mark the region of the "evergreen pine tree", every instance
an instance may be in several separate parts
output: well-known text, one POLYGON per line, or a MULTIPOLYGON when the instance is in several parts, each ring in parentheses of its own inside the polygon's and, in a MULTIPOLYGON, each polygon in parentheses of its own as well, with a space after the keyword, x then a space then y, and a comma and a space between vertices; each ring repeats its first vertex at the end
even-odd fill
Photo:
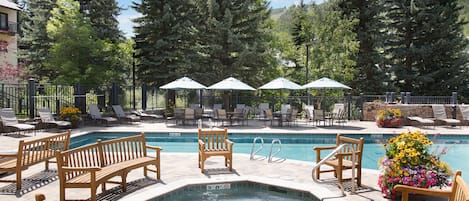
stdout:
POLYGON ((353 30, 357 35, 357 39, 360 45, 357 54, 353 59, 356 63, 355 68, 357 71, 356 79, 353 80, 351 84, 352 88, 358 93, 363 92, 379 94, 392 89, 388 85, 389 79, 386 75, 387 69, 384 62, 384 55, 382 54, 384 34, 382 32, 384 26, 382 16, 383 16, 382 1, 378 0, 367 1, 359 0, 348 0, 346 1, 339 1, 339 7, 345 18, 352 18, 360 20, 353 30))
POLYGON ((138 60, 137 71, 139 79, 151 85, 160 86, 187 74, 196 63, 189 58, 196 57, 196 34, 197 30, 192 23, 198 18, 193 2, 185 0, 142 0, 141 4, 135 4, 134 8, 143 16, 134 20, 137 24, 135 28, 135 44, 136 57, 138 60))
POLYGON ((123 40, 123 35, 118 26, 119 22, 117 21, 117 17, 122 9, 118 7, 116 0, 78 0, 80 3, 80 9, 84 16, 88 18, 98 35, 98 38, 110 40, 114 43, 123 40))
POLYGON ((24 7, 21 22, 21 34, 22 36, 19 40, 19 49, 20 47, 19 56, 20 60, 23 62, 30 73, 40 79, 43 78, 52 78, 56 76, 56 74, 54 70, 47 67, 45 64, 49 56, 49 49, 51 46, 51 41, 47 34, 46 26, 51 15, 51 11, 56 5, 54 0, 26 0, 21 3, 24 7))
POLYGON ((262 70, 268 66, 267 62, 269 55, 267 51, 266 40, 268 36, 265 22, 269 16, 268 3, 264 0, 210 0, 199 3, 199 10, 204 20, 201 29, 200 43, 202 47, 201 53, 206 57, 204 66, 208 67, 204 72, 206 76, 204 81, 211 83, 216 80, 221 80, 229 76, 236 77, 250 84, 257 85, 261 85, 259 77, 262 70))
POLYGON ((452 91, 458 91, 462 92, 466 87, 464 83, 467 78, 467 70, 464 66, 468 58, 467 52, 465 52, 467 41, 463 36, 461 29, 462 23, 458 20, 459 10, 461 9, 457 4, 457 0, 422 0, 418 1, 396 0, 386 0, 385 4, 387 16, 389 38, 386 41, 386 53, 389 54, 392 67, 395 77, 394 81, 395 85, 399 87, 401 91, 409 91, 421 95, 447 95, 452 91))

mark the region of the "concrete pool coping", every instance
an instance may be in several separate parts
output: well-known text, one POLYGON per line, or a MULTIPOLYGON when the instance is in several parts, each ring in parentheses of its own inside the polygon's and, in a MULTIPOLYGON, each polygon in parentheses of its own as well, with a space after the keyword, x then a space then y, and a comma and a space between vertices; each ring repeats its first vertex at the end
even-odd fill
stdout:
MULTIPOLYGON (((346 127, 336 126, 323 128, 310 125, 301 125, 297 127, 264 127, 263 122, 252 121, 248 126, 238 126, 228 127, 229 132, 240 133, 302 133, 313 134, 317 133, 332 134, 340 133, 355 134, 397 134, 404 131, 413 130, 422 130, 430 135, 440 133, 444 134, 465 135, 469 134, 469 127, 440 127, 425 129, 409 126, 405 126, 401 128, 378 128, 374 122, 366 122, 356 121, 348 122, 346 127)), ((287 185, 298 185, 303 186, 318 186, 311 180, 311 169, 313 162, 288 160, 281 164, 270 164, 260 161, 249 161, 249 157, 241 154, 235 154, 236 160, 233 167, 240 174, 232 177, 247 178, 254 178, 259 177, 276 182, 282 182, 292 175, 296 175, 294 181, 286 181, 287 185)), ((162 153, 162 180, 132 192, 116 199, 108 200, 121 200, 145 192, 150 192, 182 180, 197 180, 214 179, 220 177, 228 177, 225 173, 209 175, 202 174, 198 168, 196 154, 188 154, 166 153, 162 153)), ((150 123, 145 122, 134 124, 125 124, 109 127, 99 127, 93 126, 74 129, 72 133, 73 137, 92 132, 183 132, 194 133, 198 130, 196 126, 174 126, 161 123, 150 123)), ((349 194, 345 197, 340 197, 340 190, 334 185, 319 185, 336 195, 331 199, 360 200, 388 200, 383 198, 377 187, 378 170, 363 169, 362 181, 367 188, 354 195, 349 194)), ((45 185, 37 187, 33 187, 20 196, 0 194, 0 200, 34 200, 34 193, 44 193, 48 200, 58 200, 58 185, 55 179, 45 185)), ((0 136, 0 152, 8 151, 15 152, 19 141, 23 139, 33 139, 50 135, 50 132, 38 131, 35 136, 18 138, 14 135, 10 136, 0 136)), ((88 198, 89 189, 80 189, 69 193, 71 199, 88 198)), ((44 167, 42 163, 23 171, 24 178, 41 172, 44 167)), ((143 177, 140 170, 129 173, 129 181, 143 177)), ((215 168, 224 167, 218 163, 216 158, 212 164, 215 168)), ((0 183, 0 188, 9 184, 7 183, 0 183)), ((9 175, 4 178, 14 178, 14 175, 9 175)), ((52 169, 56 168, 52 164, 52 169)))

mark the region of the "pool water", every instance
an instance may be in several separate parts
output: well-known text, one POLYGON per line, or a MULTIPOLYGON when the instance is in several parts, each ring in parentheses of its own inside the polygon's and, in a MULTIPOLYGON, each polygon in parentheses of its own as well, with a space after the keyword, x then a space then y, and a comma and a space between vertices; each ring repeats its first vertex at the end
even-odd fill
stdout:
POLYGON ((232 183, 208 184, 199 184, 187 186, 149 200, 152 201, 185 201, 189 200, 194 201, 268 201, 303 201, 301 200, 315 201, 320 200, 310 193, 269 185, 250 182, 234 182, 232 183))
MULTIPOLYGON (((281 139, 281 152, 275 157, 304 161, 315 162, 315 152, 311 149, 316 146, 327 146, 335 144, 336 135, 330 134, 238 134, 234 133, 229 136, 230 140, 234 142, 234 152, 249 154, 251 153, 253 139, 259 136, 264 139, 264 148, 258 153, 256 158, 265 157, 269 155, 272 139, 281 139)), ((469 136, 444 135, 440 135, 436 138, 430 134, 429 137, 434 142, 433 149, 434 153, 439 153, 443 148, 447 148, 447 153, 441 156, 442 160, 448 163, 453 170, 462 170, 462 172, 469 172, 469 163, 463 159, 469 159, 469 136)), ((184 152, 197 153, 197 133, 145 133, 148 144, 163 147, 163 152, 184 152)), ((393 135, 358 134, 350 135, 344 134, 355 138, 364 137, 365 143, 362 159, 362 167, 370 169, 378 169, 378 160, 384 156, 385 152, 383 143, 393 135)), ((97 139, 106 140, 139 134, 137 133, 123 133, 96 132, 71 138, 71 146, 72 148, 95 142, 97 139)), ((279 149, 277 144, 272 147, 272 153, 279 149)), ((464 180, 469 181, 469 174, 463 174, 464 180)), ((324 157, 329 152, 324 151, 324 157)), ((256 148, 261 145, 257 142, 256 148)))

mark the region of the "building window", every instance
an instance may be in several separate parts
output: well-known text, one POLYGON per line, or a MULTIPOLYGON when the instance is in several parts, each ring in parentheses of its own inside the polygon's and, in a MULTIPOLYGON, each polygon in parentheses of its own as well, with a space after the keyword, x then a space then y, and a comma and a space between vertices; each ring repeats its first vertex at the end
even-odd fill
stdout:
POLYGON ((8 15, 5 13, 0 13, 0 30, 8 30, 8 15))

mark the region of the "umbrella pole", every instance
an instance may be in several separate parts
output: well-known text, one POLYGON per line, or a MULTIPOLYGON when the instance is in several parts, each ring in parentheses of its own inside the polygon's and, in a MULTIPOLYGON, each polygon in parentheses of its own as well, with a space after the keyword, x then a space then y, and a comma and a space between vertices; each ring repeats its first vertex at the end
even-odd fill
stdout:
POLYGON ((274 93, 272 93, 271 100, 272 108, 272 112, 276 111, 274 109, 275 100, 274 99, 274 93))

